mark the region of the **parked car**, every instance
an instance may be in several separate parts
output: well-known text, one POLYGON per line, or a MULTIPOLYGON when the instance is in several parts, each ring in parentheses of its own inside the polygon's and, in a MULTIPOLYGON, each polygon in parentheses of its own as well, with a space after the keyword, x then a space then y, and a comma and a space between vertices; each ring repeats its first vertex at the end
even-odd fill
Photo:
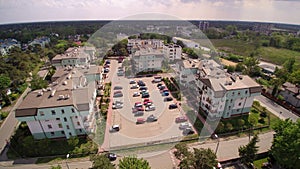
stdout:
POLYGON ((153 103, 153 101, 149 99, 144 99, 143 104, 146 105, 149 103, 153 103))
POLYGON ((162 92, 162 96, 169 96, 169 92, 162 92))
POLYGON ((137 97, 141 95, 140 94, 139 92, 134 92, 133 95, 133 97, 137 97))
POLYGON ((104 71, 104 73, 109 73, 109 68, 105 68, 104 71))
POLYGON ((163 85, 160 83, 158 83, 157 86, 158 88, 163 85))
POLYGON ((170 104, 169 107, 169 109, 174 109, 178 108, 177 104, 173 103, 175 104, 170 104))
POLYGON ((154 105, 149 105, 151 106, 146 106, 145 110, 148 111, 154 111, 156 109, 154 105))
POLYGON ((117 73, 117 76, 124 76, 124 71, 123 70, 119 70, 117 73))
POLYGON ((162 85, 158 87, 161 91, 162 90, 166 88, 166 86, 162 85))
POLYGON ((114 102, 112 105, 112 109, 119 109, 123 108, 123 103, 118 101, 114 102))
POLYGON ((142 107, 144 105, 140 102, 137 102, 133 105, 136 107, 142 107))
POLYGON ((129 82, 129 84, 136 84, 136 81, 131 79, 129 82))
POLYGON ((182 122, 184 123, 180 123, 179 128, 180 129, 182 130, 187 128, 191 128, 191 127, 190 123, 186 122, 182 122))
POLYGON ((111 132, 118 132, 120 130, 120 126, 118 125, 112 125, 110 129, 108 130, 111 132))
POLYGON ((140 86, 139 90, 146 90, 149 89, 145 86, 140 86))
POLYGON ((154 122, 158 120, 158 118, 152 114, 151 115, 147 117, 147 122, 154 122))
POLYGON ((132 110, 133 113, 135 113, 139 111, 144 111, 144 108, 140 107, 134 107, 132 110))
POLYGON ((164 97, 164 102, 172 101, 174 99, 171 97, 166 97, 165 99, 164 97))
POLYGON ((137 118, 136 124, 141 124, 145 123, 145 119, 143 118, 137 118))
POLYGON ((110 161, 115 161, 117 159, 117 155, 113 153, 107 153, 106 156, 110 161))
POLYGON ((187 121, 187 117, 183 116, 179 116, 181 117, 177 117, 175 120, 176 123, 186 122, 187 121))
POLYGON ((106 60, 105 64, 110 64, 111 63, 110 60, 106 60))
POLYGON ((115 85, 114 90, 120 90, 124 88, 121 86, 116 86, 115 85))
POLYGON ((138 111, 134 113, 134 116, 143 116, 144 115, 144 111, 138 111))
POLYGON ((130 87, 132 89, 138 89, 139 87, 140 86, 135 84, 130 87))
POLYGON ((190 135, 195 133, 193 129, 191 128, 185 128, 183 131, 183 135, 190 135))
POLYGON ((142 96, 142 98, 149 98, 151 96, 147 93, 143 93, 142 96))
POLYGON ((123 97, 123 93, 120 91, 115 91, 113 97, 123 97))
POLYGON ((141 80, 140 80, 137 82, 139 86, 146 86, 146 84, 141 80))

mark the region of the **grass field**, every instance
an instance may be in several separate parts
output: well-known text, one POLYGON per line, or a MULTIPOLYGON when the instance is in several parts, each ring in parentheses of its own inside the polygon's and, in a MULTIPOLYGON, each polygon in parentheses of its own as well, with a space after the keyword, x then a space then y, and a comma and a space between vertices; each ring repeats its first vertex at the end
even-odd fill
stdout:
MULTIPOLYGON (((218 49, 226 52, 244 56, 250 56, 250 55, 254 50, 255 52, 255 44, 250 42, 240 41, 242 40, 228 39, 212 39, 211 41, 216 48, 218 49)), ((281 65, 289 58, 294 57, 296 58, 296 62, 299 67, 300 63, 300 52, 290 50, 286 49, 269 47, 260 47, 258 50, 258 56, 262 59, 269 62, 276 64, 281 65)))

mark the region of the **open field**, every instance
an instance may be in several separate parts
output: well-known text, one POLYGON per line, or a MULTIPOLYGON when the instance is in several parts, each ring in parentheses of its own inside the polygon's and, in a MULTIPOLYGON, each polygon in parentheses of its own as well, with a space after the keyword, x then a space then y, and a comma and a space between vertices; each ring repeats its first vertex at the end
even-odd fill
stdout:
MULTIPOLYGON (((290 50, 286 49, 270 47, 260 47, 258 50, 258 54, 260 58, 261 59, 275 64, 282 65, 288 58, 295 57, 296 59, 296 64, 297 62, 299 66, 300 64, 300 52, 290 50)), ((235 54, 244 56, 248 56, 253 52, 255 51, 255 45, 254 43, 231 39, 212 39, 211 41, 216 48, 223 51, 235 54)))

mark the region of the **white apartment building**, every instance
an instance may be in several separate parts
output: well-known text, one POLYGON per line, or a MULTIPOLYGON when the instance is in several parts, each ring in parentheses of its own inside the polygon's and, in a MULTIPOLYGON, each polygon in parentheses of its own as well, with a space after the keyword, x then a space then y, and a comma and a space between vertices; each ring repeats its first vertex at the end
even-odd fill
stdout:
POLYGON ((244 114, 248 114, 252 106, 253 102, 255 96, 260 95, 261 91, 261 86, 258 84, 248 76, 242 75, 229 74, 219 67, 219 65, 215 61, 211 60, 202 60, 200 65, 198 74, 199 78, 198 82, 198 86, 200 90, 200 106, 206 114, 207 113, 209 118, 229 118, 233 116, 238 116, 244 114))
POLYGON ((144 39, 146 40, 140 39, 128 39, 127 50, 128 48, 129 54, 133 54, 137 51, 143 48, 162 49, 163 49, 164 44, 162 40, 156 39, 144 39))
POLYGON ((133 69, 135 73, 150 71, 154 71, 161 70, 163 60, 165 59, 162 50, 153 49, 151 48, 147 48, 149 49, 144 49, 137 51, 133 54, 132 59, 133 64, 132 64, 134 68, 133 69))
POLYGON ((182 51, 182 50, 181 46, 174 44, 167 44, 163 46, 163 51, 166 58, 171 61, 179 59, 181 59, 182 51))

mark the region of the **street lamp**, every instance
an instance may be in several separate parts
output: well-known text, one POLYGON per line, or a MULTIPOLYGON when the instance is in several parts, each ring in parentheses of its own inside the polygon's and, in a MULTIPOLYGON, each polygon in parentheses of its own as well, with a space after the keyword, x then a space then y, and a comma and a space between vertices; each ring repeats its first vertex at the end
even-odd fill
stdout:
POLYGON ((66 156, 67 160, 66 158, 66 165, 68 169, 69 169, 69 167, 67 161, 70 155, 68 153, 66 156))
POLYGON ((214 136, 217 140, 217 144, 216 148, 215 153, 217 156, 217 152, 219 147, 219 138, 217 134, 214 134, 214 136))

